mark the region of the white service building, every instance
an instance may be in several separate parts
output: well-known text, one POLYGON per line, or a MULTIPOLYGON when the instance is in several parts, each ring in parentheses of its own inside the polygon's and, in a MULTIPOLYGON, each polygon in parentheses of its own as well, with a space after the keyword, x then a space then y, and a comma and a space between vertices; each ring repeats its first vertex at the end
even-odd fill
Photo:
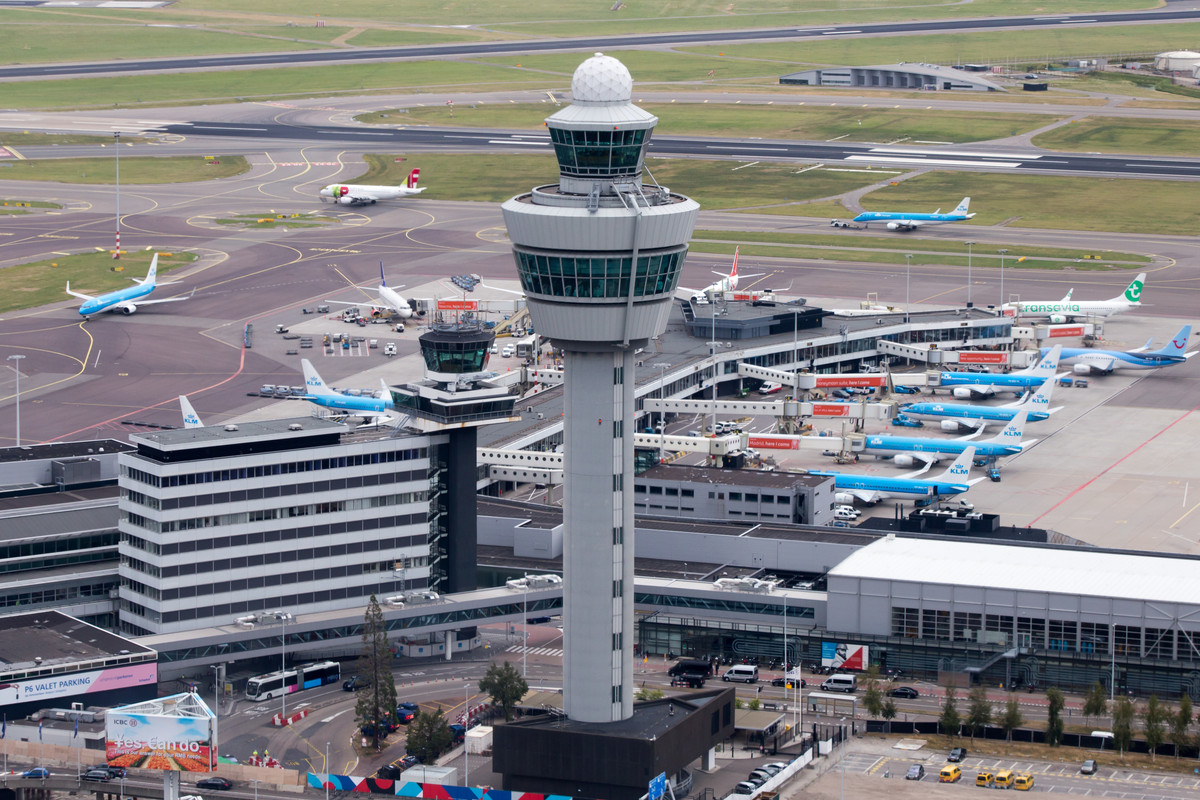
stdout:
POLYGON ((1164 72, 1186 72, 1191 73, 1200 63, 1200 52, 1185 50, 1163 52, 1154 57, 1154 70, 1164 72))

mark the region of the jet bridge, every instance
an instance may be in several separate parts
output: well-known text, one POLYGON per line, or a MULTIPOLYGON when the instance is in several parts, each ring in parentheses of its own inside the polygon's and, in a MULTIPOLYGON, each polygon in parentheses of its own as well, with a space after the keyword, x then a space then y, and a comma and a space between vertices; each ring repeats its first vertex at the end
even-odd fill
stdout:
POLYGON ((818 389, 847 387, 876 388, 884 388, 887 384, 888 374, 883 372, 867 373, 796 373, 738 362, 738 376, 756 378, 792 387, 799 391, 810 391, 818 389))
POLYGON ((700 415, 716 414, 773 416, 777 418, 810 417, 864 420, 868 419, 885 421, 894 417, 896 406, 895 402, 817 402, 792 400, 776 401, 754 401, 644 398, 644 411, 656 412, 690 413, 700 415))

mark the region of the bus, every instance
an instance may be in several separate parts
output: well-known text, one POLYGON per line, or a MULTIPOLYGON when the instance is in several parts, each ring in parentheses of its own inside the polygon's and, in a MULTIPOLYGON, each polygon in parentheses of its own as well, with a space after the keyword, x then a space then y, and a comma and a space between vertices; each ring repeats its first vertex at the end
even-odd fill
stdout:
POLYGON ((302 665, 286 670, 253 677, 248 679, 245 693, 247 698, 254 701, 259 701, 276 697, 302 690, 340 681, 340 666, 338 662, 329 661, 302 665))
POLYGON ((516 351, 515 353, 518 358, 532 358, 536 357, 540 342, 538 334, 534 334, 520 340, 516 344, 516 351))

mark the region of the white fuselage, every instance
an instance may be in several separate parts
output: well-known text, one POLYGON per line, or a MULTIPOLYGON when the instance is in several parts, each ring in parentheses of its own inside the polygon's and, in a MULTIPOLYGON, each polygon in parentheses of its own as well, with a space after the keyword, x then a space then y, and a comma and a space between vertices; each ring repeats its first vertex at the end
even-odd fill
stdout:
POLYGON ((1004 308, 1017 311, 1024 318, 1063 319, 1067 321, 1092 317, 1105 318, 1127 311, 1135 306, 1123 300, 1093 301, 1071 301, 1021 301, 1005 305, 1004 308))

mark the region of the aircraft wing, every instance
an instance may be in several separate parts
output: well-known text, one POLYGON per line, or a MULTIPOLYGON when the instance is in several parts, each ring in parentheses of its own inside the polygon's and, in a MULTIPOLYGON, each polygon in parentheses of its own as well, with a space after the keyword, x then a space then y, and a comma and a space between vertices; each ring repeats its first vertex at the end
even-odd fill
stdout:
POLYGON ((966 441, 971 440, 978 436, 984 429, 983 426, 976 428, 973 432, 961 437, 957 437, 957 441, 966 441))
MULTIPOLYGON (((1097 360, 1089 360, 1087 363, 1089 367, 1093 370, 1100 372, 1108 373, 1112 371, 1114 367, 1116 359, 1114 358, 1110 358, 1101 361, 1097 360)), ((1056 380, 1060 379, 1062 375, 1056 376, 1056 380)))
POLYGON ((924 468, 911 475, 918 475, 928 470, 932 465, 937 463, 941 458, 945 457, 945 454, 909 451, 903 454, 924 464, 924 468))
POLYGON ((925 465, 920 469, 916 471, 902 475, 901 478, 908 479, 915 478, 929 471, 934 462, 932 461, 926 461, 925 465))
POLYGON ((872 504, 876 503, 885 497, 880 492, 873 490, 851 489, 845 490, 835 490, 835 492, 849 494, 861 501, 865 503, 872 504))
MULTIPOLYGON (((194 295, 195 289, 189 295, 177 297, 134 301, 133 304, 139 307, 154 304, 173 302, 191 299, 194 295)), ((119 307, 124 304, 117 304, 117 307, 119 307)))
POLYGON ((77 292, 71 290, 70 287, 69 280, 66 284, 66 293, 77 298, 85 300, 91 300, 96 298, 93 296, 77 292))
MULTIPOLYGON (((760 277, 768 273, 739 273, 737 277, 740 279, 760 277)), ((727 274, 713 270, 713 274, 723 278, 729 277, 727 274)))
POLYGON ((1196 355, 1200 352, 1200 351, 1192 351, 1184 354, 1184 359, 1189 359, 1196 355))

